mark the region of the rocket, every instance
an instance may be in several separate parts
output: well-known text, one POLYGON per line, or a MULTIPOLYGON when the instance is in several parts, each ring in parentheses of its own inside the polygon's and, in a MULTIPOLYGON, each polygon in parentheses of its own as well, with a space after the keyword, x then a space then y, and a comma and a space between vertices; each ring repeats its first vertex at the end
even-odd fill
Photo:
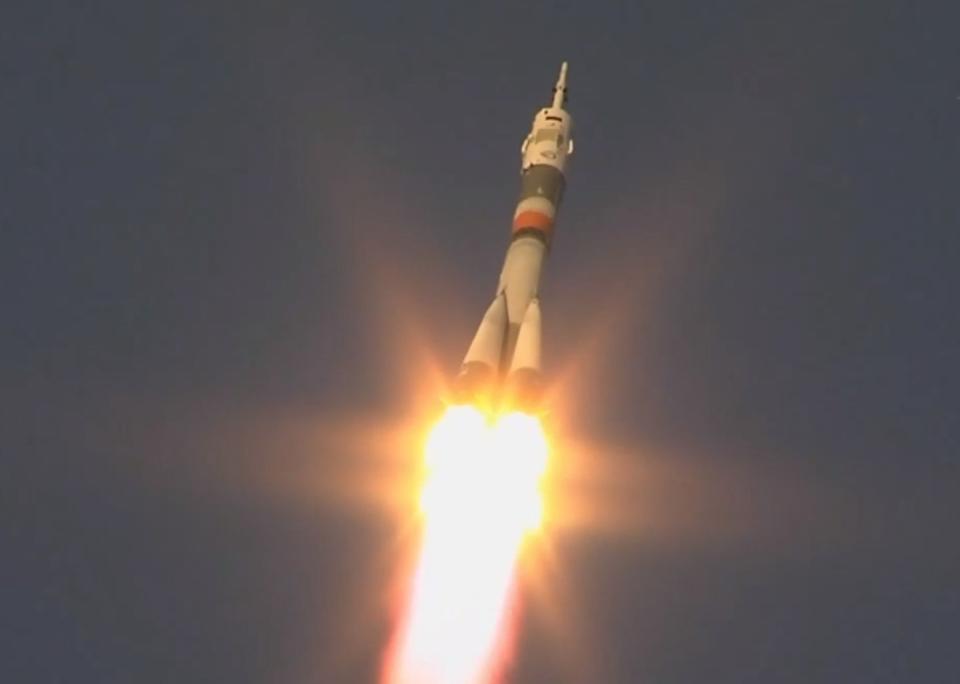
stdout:
POLYGON ((542 332, 539 287, 545 259, 550 249, 555 221, 565 188, 565 168, 574 148, 571 136, 572 118, 565 108, 567 97, 567 63, 563 62, 553 93, 552 103, 535 114, 530 131, 521 145, 521 183, 520 196, 514 212, 511 236, 494 298, 483 317, 452 386, 453 402, 489 405, 495 402, 526 411, 537 411, 541 399, 543 384, 541 361, 542 332))

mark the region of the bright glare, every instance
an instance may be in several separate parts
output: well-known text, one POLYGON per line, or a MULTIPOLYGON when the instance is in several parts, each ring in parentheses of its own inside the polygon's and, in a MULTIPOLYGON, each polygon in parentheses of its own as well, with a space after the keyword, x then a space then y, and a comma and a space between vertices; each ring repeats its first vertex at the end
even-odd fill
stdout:
POLYGON ((491 425, 480 411, 468 405, 450 407, 428 436, 425 452, 427 475, 419 502, 426 519, 424 537, 409 604, 387 674, 389 684, 484 684, 495 681, 510 643, 510 615, 515 567, 525 535, 538 529, 542 521, 541 481, 547 468, 548 444, 539 419, 519 412, 505 415, 491 425))

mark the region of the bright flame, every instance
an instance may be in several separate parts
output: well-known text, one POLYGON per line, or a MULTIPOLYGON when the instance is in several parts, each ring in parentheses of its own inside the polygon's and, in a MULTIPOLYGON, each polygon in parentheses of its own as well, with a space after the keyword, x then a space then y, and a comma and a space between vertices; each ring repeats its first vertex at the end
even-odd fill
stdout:
POLYGON ((525 535, 539 529, 543 518, 540 484, 547 467, 548 443, 538 418, 520 413, 508 413, 491 425, 480 411, 470 406, 450 407, 428 436, 425 452, 427 475, 419 502, 427 522, 408 609, 385 680, 392 684, 477 684, 495 681, 510 647, 510 619, 515 567, 525 535))

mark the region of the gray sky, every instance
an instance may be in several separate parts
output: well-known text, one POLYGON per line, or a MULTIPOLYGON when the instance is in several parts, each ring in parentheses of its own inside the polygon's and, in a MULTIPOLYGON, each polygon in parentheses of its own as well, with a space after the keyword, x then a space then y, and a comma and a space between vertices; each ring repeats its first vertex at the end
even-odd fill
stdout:
POLYGON ((956 314, 960 88, 954 8, 875 1, 866 12, 829 3, 512 4, 476 7, 398 3, 64 3, 7 10, 0 26, 0 181, 1 431, 5 458, 2 680, 14 682, 370 682, 390 628, 386 608, 407 523, 397 515, 396 490, 415 454, 407 448, 435 400, 436 379, 453 374, 495 285, 518 186, 519 146, 535 110, 546 101, 561 59, 569 60, 576 147, 542 301, 566 521, 552 530, 549 574, 528 590, 513 682, 950 682, 958 671, 958 318, 956 314))

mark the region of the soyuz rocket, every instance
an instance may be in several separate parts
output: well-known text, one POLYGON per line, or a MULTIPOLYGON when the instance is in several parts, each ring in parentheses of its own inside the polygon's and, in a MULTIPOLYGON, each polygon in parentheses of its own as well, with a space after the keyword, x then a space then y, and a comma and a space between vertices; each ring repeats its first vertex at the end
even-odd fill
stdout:
POLYGON ((521 145, 521 190, 513 218, 511 239, 506 254, 495 296, 483 317, 452 386, 452 398, 455 403, 472 403, 486 406, 496 403, 527 411, 537 411, 542 393, 541 348, 542 339, 539 285, 545 259, 550 249, 554 225, 565 188, 565 168, 574 148, 571 136, 572 118, 565 108, 567 97, 567 63, 563 62, 554 90, 551 104, 535 113, 531 129, 521 145))

